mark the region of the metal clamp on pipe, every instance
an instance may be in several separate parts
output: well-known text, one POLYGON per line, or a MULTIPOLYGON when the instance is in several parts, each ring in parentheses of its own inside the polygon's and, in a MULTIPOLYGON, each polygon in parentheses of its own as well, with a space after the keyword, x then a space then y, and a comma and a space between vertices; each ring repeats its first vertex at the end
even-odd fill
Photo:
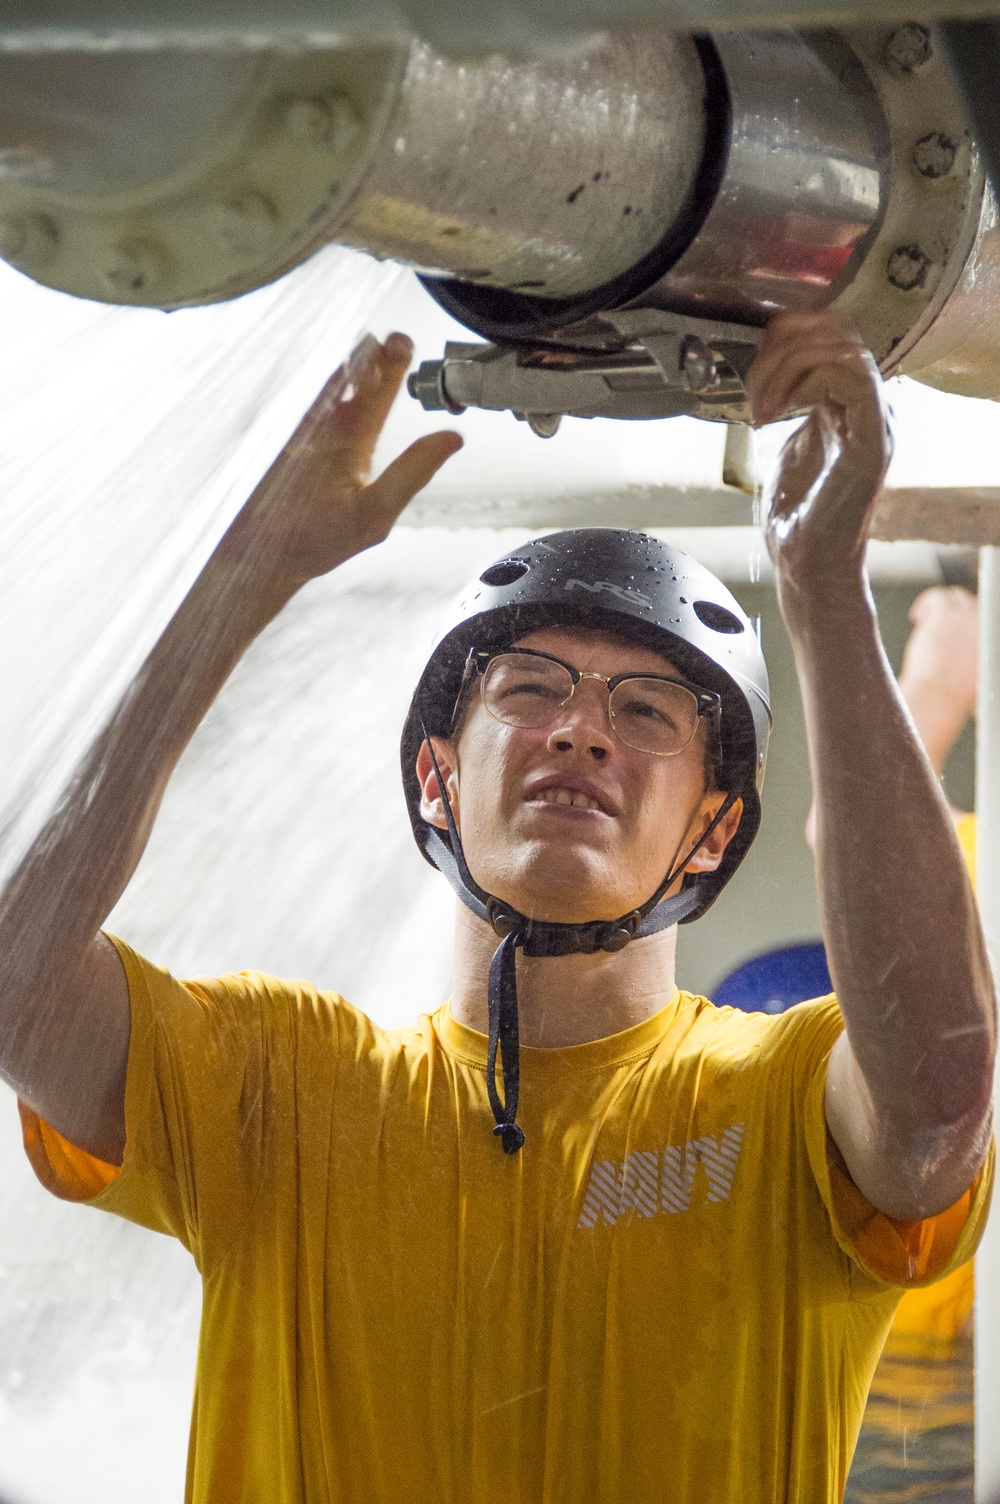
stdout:
POLYGON ((410 394, 427 410, 460 413, 469 407, 511 412, 541 437, 552 437, 562 416, 644 419, 686 415, 726 421, 747 421, 749 414, 742 377, 753 358, 759 331, 645 310, 640 313, 611 315, 607 323, 619 333, 618 348, 605 354, 472 343, 448 342, 443 359, 423 362, 407 383, 410 394))

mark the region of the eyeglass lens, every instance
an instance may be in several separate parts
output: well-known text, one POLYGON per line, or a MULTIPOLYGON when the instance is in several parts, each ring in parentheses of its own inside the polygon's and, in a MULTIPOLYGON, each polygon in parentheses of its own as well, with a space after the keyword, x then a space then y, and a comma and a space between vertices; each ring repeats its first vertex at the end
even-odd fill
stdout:
MULTIPOLYGON (((630 677, 616 686, 609 697, 609 715, 612 726, 620 739, 632 748, 657 755, 675 755, 691 743, 697 729, 700 708, 695 694, 684 686, 668 680, 630 677)), ((522 728, 543 728, 551 724, 571 699, 575 689, 571 673, 560 663, 528 654, 512 653, 495 656, 487 665, 482 680, 482 700, 489 714, 500 722, 522 728)))

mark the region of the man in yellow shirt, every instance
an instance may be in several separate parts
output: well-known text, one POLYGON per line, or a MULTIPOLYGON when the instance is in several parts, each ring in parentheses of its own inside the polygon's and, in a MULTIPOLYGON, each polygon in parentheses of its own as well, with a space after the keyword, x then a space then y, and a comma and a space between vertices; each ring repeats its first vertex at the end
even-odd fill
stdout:
POLYGON ((179 982, 97 929, 135 867, 175 760, 240 653, 302 583, 376 541, 458 441, 430 435, 366 485, 373 444, 410 356, 402 338, 366 351, 318 405, 206 567, 45 834, 28 854, 0 909, 0 1061, 19 1092, 31 1162, 51 1189, 177 1236, 193 1252, 205 1284, 188 1483, 195 1504, 433 1501, 835 1501, 841 1493, 872 1370, 902 1289, 932 1282, 971 1256, 988 1210, 995 1009, 976 912, 947 807, 895 693, 863 576, 863 542, 888 450, 877 374, 866 352, 827 315, 781 317, 766 332, 749 384, 757 421, 809 411, 772 484, 769 539, 804 696, 816 785, 825 937, 839 994, 776 1018, 733 1015, 674 987, 675 924, 707 908, 747 850, 756 827, 767 734, 766 680, 752 628, 724 587, 693 562, 640 535, 598 530, 535 541, 484 572, 421 678, 403 737, 403 776, 416 837, 459 892, 453 999, 409 1029, 386 1034, 340 997, 256 974, 179 982))

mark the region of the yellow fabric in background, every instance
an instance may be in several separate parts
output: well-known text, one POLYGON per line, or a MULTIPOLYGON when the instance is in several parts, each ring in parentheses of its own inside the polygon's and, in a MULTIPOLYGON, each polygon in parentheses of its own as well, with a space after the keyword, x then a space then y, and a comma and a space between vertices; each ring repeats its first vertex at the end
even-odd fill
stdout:
POLYGON ((975 886, 976 872, 976 818, 974 813, 963 813, 958 815, 955 822, 957 835, 964 854, 971 879, 975 886))
POLYGON ((194 1254, 205 1285, 188 1488, 192 1504, 582 1504, 631 1504, 669 1497, 671 1504, 832 1504, 840 1498, 873 1369, 897 1304, 898 1284, 927 1281, 970 1258, 985 1221, 993 1163, 955 1208, 923 1223, 892 1224, 828 1163, 823 1091, 827 1058, 843 1023, 833 998, 803 1005, 778 1018, 741 1014, 678 992, 658 1015, 619 1035, 572 1048, 522 1051, 523 1152, 507 1158, 494 1137, 486 1090, 484 1037, 454 1022, 445 1007, 406 1031, 384 1032, 336 995, 254 974, 180 983, 119 944, 132 1000, 125 1167, 112 1178, 25 1110, 26 1146, 49 1187, 179 1238, 194 1254))

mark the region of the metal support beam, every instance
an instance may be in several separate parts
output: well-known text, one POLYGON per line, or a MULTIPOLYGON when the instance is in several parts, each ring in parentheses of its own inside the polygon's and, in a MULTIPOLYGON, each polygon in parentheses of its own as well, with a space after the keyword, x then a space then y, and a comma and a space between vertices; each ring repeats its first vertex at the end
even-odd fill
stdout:
MULTIPOLYGON (((727 482, 714 488, 641 485, 587 491, 561 483, 557 473, 548 487, 542 482, 514 487, 506 477, 494 492, 486 473, 474 488, 453 482, 446 472, 413 500, 401 519, 408 526, 547 528, 589 526, 733 528, 752 522, 752 504, 746 470, 739 471, 735 452, 726 448, 727 482)), ((937 545, 1000 546, 1000 488, 890 488, 881 495, 870 529, 871 538, 880 542, 920 541, 937 545)))
POLYGON ((871 537, 883 540, 918 539, 941 544, 958 544, 979 547, 1000 547, 1000 490, 992 487, 918 487, 886 489, 880 498, 871 528, 871 537))
MULTIPOLYGON (((1000 547, 983 547, 980 557, 980 674, 977 728, 977 880, 980 907, 995 975, 1000 976, 1000 706, 1000 547)), ((976 1504, 995 1504, 1000 1497, 1000 1366, 1000 1217, 993 1215, 976 1262, 975 1365, 976 1421, 976 1504)))

